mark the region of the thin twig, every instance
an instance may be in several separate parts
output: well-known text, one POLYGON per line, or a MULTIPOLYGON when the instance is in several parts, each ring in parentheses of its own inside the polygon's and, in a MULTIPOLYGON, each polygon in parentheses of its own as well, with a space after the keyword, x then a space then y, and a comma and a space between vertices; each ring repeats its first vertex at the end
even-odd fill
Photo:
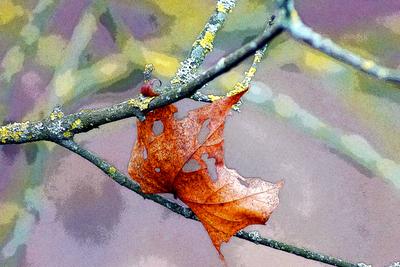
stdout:
MULTIPOLYGON (((236 0, 218 0, 216 6, 215 10, 208 20, 202 31, 193 43, 191 50, 185 60, 180 63, 180 66, 170 83, 170 87, 175 88, 186 84, 192 80, 197 79, 199 67, 202 65, 207 55, 213 51, 215 38, 217 34, 224 25, 229 13, 232 11, 236 4, 236 0)), ((215 100, 216 96, 212 95, 206 95, 198 91, 190 97, 196 101, 209 102, 215 100)))
POLYGON ((179 64, 181 65, 172 79, 170 85, 173 87, 179 87, 197 78, 197 72, 198 68, 202 65, 207 55, 213 50, 215 38, 217 34, 224 25, 229 13, 232 11, 236 4, 236 0, 224 1, 226 0, 217 0, 216 7, 214 13, 211 15, 203 29, 192 45, 191 51, 189 53, 186 59, 179 64))
MULTIPOLYGON (((198 91, 194 94, 191 98, 197 101, 206 102, 212 102, 227 96, 235 94, 249 87, 252 80, 257 70, 259 64, 263 58, 265 54, 268 47, 268 42, 264 47, 256 51, 251 65, 245 73, 245 75, 242 81, 236 83, 233 89, 228 92, 225 96, 211 95, 205 95, 198 91)), ((274 23, 275 17, 274 15, 269 19, 267 27, 265 30, 266 32, 274 23)), ((233 110, 239 111, 239 108, 243 101, 239 100, 240 101, 233 106, 233 110)))
POLYGON ((330 39, 323 36, 304 24, 298 14, 294 6, 293 0, 285 0, 280 3, 280 8, 285 11, 286 19, 283 24, 287 32, 295 39, 303 42, 315 49, 331 57, 355 68, 375 78, 394 83, 400 83, 400 70, 385 67, 378 64, 372 60, 366 59, 342 47, 335 43, 330 39))
MULTIPOLYGON (((119 184, 140 195, 144 198, 153 201, 186 218, 198 221, 198 219, 192 210, 156 194, 144 194, 141 190, 139 185, 121 172, 115 167, 92 152, 83 148, 72 140, 61 140, 56 143, 62 146, 86 159, 97 167, 119 184)), ((263 237, 258 234, 258 232, 254 231, 249 232, 241 230, 235 236, 253 243, 266 246, 312 260, 321 262, 335 266, 346 267, 358 267, 359 265, 344 261, 340 259, 315 252, 304 248, 300 248, 286 243, 263 237)))
POLYGON ((369 171, 379 177, 383 178, 387 181, 391 182, 396 188, 400 188, 400 164, 391 159, 387 158, 379 153, 363 136, 355 133, 347 132, 334 127, 327 122, 320 119, 307 110, 300 106, 290 96, 283 94, 274 95, 272 91, 268 90, 265 94, 259 106, 264 110, 283 120, 290 125, 301 130, 307 134, 317 139, 322 140, 324 144, 338 152, 348 157, 358 165, 365 167, 369 171))
POLYGON ((227 72, 236 66, 241 62, 253 54, 259 49, 263 48, 268 43, 283 32, 283 29, 280 23, 277 23, 261 34, 253 40, 249 42, 226 57, 221 58, 216 65, 210 68, 198 76, 197 79, 191 81, 182 87, 178 88, 175 90, 170 90, 156 98, 150 102, 148 110, 150 110, 173 103, 181 99, 188 97, 192 95, 203 86, 217 77, 227 72))

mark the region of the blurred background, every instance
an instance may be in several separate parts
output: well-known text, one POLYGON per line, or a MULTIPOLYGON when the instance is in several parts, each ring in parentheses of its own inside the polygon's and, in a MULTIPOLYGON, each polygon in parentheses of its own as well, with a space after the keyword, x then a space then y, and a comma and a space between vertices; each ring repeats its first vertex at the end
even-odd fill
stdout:
MULTIPOLYGON (((387 266, 400 259, 400 166, 400 87, 371 78, 298 43, 285 34, 273 42, 258 70, 240 112, 233 112, 227 122, 225 133, 225 155, 227 165, 246 177, 258 177, 275 182, 284 178, 285 185, 280 194, 281 203, 266 226, 250 226, 247 230, 257 230, 264 236, 355 262, 363 262, 379 266, 387 266)), ((166 82, 172 77, 215 8, 217 1, 205 0, 180 1, 130 0, 108 0, 111 12, 104 13, 104 1, 74 0, 0 0, 0 119, 3 123, 44 118, 55 105, 62 105, 66 114, 85 108, 104 107, 137 95, 142 82, 143 65, 153 63, 156 69, 154 75, 166 82), (124 32, 117 32, 114 25, 124 25, 124 32)), ((201 224, 184 218, 119 186, 99 170, 78 156, 48 142, 0 146, 0 266, 130 266, 222 266, 216 251, 201 224)), ((348 1, 302 0, 295 4, 305 23, 352 51, 390 67, 397 68, 400 63, 400 2, 396 0, 358 0, 348 1)), ((221 57, 236 49, 262 31, 273 10, 272 1, 249 0, 239 1, 215 41, 213 53, 207 57, 204 67, 211 66, 221 57)), ((75 138, 81 145, 99 154, 126 173, 131 149, 136 137, 134 118, 105 125, 75 138)), ((234 238, 222 247, 228 266, 326 266, 286 253, 234 238)), ((209 84, 203 91, 221 94, 232 89, 234 84, 241 80, 251 59, 209 84)), ((192 109, 202 104, 184 99, 177 105, 183 110, 192 109)))

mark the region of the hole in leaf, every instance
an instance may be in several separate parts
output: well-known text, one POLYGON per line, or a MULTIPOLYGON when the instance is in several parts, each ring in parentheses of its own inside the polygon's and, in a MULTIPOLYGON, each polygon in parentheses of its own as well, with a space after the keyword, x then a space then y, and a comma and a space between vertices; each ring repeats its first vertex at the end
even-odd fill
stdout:
POLYGON ((147 159, 147 150, 145 147, 142 152, 143 159, 147 159))
POLYGON ((161 169, 160 171, 160 168, 155 168, 154 170, 158 173, 160 173, 161 169))
POLYGON ((210 129, 208 127, 210 119, 208 119, 203 123, 198 135, 198 142, 201 144, 205 142, 208 135, 210 131, 210 129))
POLYGON ((190 159, 183 167, 183 171, 186 172, 192 172, 196 171, 200 169, 200 165, 199 164, 196 160, 192 159, 190 159))
POLYGON ((153 125, 152 130, 155 135, 156 136, 160 135, 163 131, 164 130, 164 126, 162 122, 159 120, 158 120, 153 123, 153 125))
POLYGON ((174 118, 177 120, 181 120, 187 117, 188 116, 188 112, 191 110, 188 108, 183 110, 180 109, 176 112, 174 114, 174 118))
POLYGON ((208 172, 213 181, 216 181, 217 179, 217 175, 215 163, 215 159, 213 158, 209 158, 207 153, 203 153, 201 159, 206 163, 208 172))
POLYGON ((194 110, 195 109, 204 105, 204 103, 187 99, 184 99, 175 104, 178 106, 178 111, 174 113, 174 118, 177 120, 181 120, 187 117, 189 112, 194 110))

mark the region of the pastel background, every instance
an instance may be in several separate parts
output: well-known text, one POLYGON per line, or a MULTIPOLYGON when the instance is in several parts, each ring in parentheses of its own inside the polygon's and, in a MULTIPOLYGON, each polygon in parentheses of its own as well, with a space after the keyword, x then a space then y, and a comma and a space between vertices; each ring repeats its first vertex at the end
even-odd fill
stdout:
MULTIPOLYGON (((234 113, 228 120, 225 132, 225 153, 227 165, 247 177, 261 177, 270 181, 285 180, 280 205, 266 226, 251 226, 265 236, 352 261, 384 266, 400 260, 400 166, 400 87, 370 78, 307 47, 284 35, 273 42, 258 70, 240 113, 234 113), (320 129, 330 133, 321 135, 320 129)), ((153 63, 156 68, 155 75, 165 82, 172 76, 215 7, 215 1, 207 0, 113 0, 108 1, 114 15, 124 23, 133 37, 129 46, 121 46, 105 27, 107 20, 101 15, 101 1, 94 5, 89 0, 0 0, 0 119, 5 122, 44 118, 56 104, 61 104, 66 112, 74 112, 84 108, 101 107, 122 101, 137 94, 144 64, 153 63), (84 53, 76 61, 63 58, 80 49, 84 53), (77 39, 72 50, 68 45, 72 36, 77 39), (69 72, 61 68, 71 68, 81 72, 69 72)), ((29 144, 0 146, 0 266, 105 266, 129 267, 138 266, 221 266, 218 256, 201 224, 186 219, 121 187, 88 162, 58 146, 42 142, 29 144)), ((395 69, 400 65, 400 2, 396 0, 304 0, 295 2, 305 23, 351 50, 395 69)), ((266 21, 272 13, 272 1, 249 0, 239 1, 223 29, 217 36, 213 53, 207 57, 205 66, 209 66, 262 31, 266 21)), ((135 136, 135 118, 106 125, 76 137, 78 142, 111 162, 125 172, 135 136)), ((228 266, 326 266, 293 255, 234 238, 222 247, 228 266)), ((207 92, 224 93, 241 79, 250 61, 246 62, 208 85, 207 92)), ((178 106, 186 110, 200 106, 195 101, 183 100, 178 106)))

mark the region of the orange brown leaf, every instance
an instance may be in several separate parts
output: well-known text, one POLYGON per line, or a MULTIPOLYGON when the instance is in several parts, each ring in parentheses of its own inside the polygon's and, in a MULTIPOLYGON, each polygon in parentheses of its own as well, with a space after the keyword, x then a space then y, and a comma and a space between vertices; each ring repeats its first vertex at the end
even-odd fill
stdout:
POLYGON ((186 118, 180 120, 174 119, 174 114, 177 110, 175 106, 171 105, 158 109, 149 113, 145 121, 138 123, 137 128, 138 134, 137 141, 133 149, 128 170, 130 176, 139 183, 144 193, 172 193, 190 207, 202 223, 209 234, 212 241, 219 253, 222 242, 226 242, 239 230, 251 224, 264 224, 279 203, 278 194, 283 182, 273 184, 257 178, 243 178, 234 170, 227 168, 224 163, 223 137, 224 121, 231 108, 245 92, 244 92, 219 100, 188 113, 186 118), (163 129, 158 133, 153 129, 157 123, 162 125, 163 129), (200 138, 205 128, 208 132, 204 138, 200 138), (212 159, 214 163, 210 166, 208 162, 212 159), (214 169, 216 178, 212 175, 214 169))

